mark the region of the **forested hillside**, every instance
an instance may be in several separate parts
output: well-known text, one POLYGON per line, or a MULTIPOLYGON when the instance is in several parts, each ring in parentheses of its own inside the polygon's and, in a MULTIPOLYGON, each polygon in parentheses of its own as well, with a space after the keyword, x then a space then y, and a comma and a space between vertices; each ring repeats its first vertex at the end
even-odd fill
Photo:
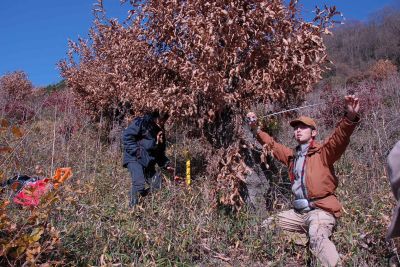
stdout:
POLYGON ((345 24, 336 27, 332 36, 325 38, 325 40, 330 58, 333 63, 333 67, 331 71, 327 73, 327 76, 337 76, 342 81, 349 77, 359 75, 380 59, 389 60, 398 67, 400 66, 400 8, 395 7, 388 7, 371 15, 369 20, 365 22, 351 21, 345 21, 345 24))

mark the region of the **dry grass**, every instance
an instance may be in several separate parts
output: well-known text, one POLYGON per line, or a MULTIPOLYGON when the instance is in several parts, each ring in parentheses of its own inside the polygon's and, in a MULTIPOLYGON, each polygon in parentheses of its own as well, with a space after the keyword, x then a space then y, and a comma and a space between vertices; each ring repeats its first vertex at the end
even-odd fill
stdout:
MULTIPOLYGON (((50 175, 51 167, 71 166, 75 174, 62 188, 57 201, 52 207, 46 222, 59 232, 61 246, 53 248, 58 252, 47 254, 49 258, 38 258, 36 264, 52 260, 66 266, 88 265, 105 266, 133 265, 139 266, 257 266, 316 265, 308 250, 288 242, 277 230, 268 230, 261 227, 262 219, 245 210, 235 215, 213 208, 214 199, 211 190, 211 181, 205 177, 194 174, 193 186, 189 189, 183 184, 171 182, 166 175, 165 186, 160 192, 146 197, 140 206, 134 210, 128 208, 128 194, 130 183, 129 172, 121 167, 121 153, 117 145, 107 145, 101 142, 99 133, 94 126, 87 123, 83 124, 68 142, 57 132, 53 140, 54 125, 59 126, 67 116, 47 110, 22 127, 29 134, 13 157, 2 167, 7 178, 14 172, 34 173, 35 165, 42 165, 46 176, 50 175), (54 158, 52 148, 54 142, 54 158)), ((338 196, 345 206, 345 214, 339 221, 333 239, 343 259, 344 266, 384 266, 393 254, 393 244, 383 241, 394 204, 384 167, 386 154, 395 141, 400 138, 398 107, 400 102, 400 77, 394 77, 379 84, 383 101, 378 106, 366 113, 362 123, 356 130, 346 153, 336 165, 337 174, 340 181, 338 196)), ((278 171, 273 175, 271 196, 276 210, 266 211, 265 218, 287 207, 290 193, 285 175, 278 171)), ((23 220, 23 211, 11 206, 8 210, 12 220, 19 223, 23 220)), ((283 126, 277 137, 283 142, 289 141, 290 137, 283 126)), ((13 258, 0 257, 2 264, 7 265, 13 258)), ((183 156, 178 154, 178 165, 183 163, 183 156)), ((325 137, 329 130, 321 129, 321 135, 325 137)), ((46 241, 44 234, 39 244, 46 241)), ((281 125, 286 123, 283 119, 281 125)))

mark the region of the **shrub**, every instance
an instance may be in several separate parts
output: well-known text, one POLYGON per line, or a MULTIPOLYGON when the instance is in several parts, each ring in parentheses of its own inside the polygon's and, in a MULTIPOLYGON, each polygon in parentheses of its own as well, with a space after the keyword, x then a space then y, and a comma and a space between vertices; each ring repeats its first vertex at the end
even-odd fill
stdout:
POLYGON ((369 72, 370 72, 372 77, 377 80, 382 80, 386 79, 391 76, 397 74, 397 66, 394 64, 389 60, 385 60, 381 59, 376 62, 369 68, 369 72))
POLYGON ((21 122, 28 120, 33 117, 33 112, 27 105, 27 97, 32 93, 33 89, 33 85, 28 79, 27 75, 22 71, 15 71, 0 77, 0 103, 2 107, 5 114, 4 117, 21 122))
POLYGON ((0 78, 0 94, 1 100, 6 102, 14 100, 21 101, 25 100, 28 95, 32 93, 33 87, 32 83, 28 79, 27 75, 22 71, 17 71, 6 74, 0 78))

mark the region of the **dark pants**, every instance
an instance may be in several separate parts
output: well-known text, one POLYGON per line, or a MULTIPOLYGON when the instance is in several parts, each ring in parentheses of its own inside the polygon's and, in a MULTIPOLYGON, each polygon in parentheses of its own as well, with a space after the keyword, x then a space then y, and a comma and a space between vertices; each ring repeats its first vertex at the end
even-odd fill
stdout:
POLYGON ((140 163, 136 162, 130 162, 127 166, 130 172, 132 180, 132 188, 130 194, 130 204, 136 204, 137 198, 139 194, 143 196, 150 192, 157 190, 161 188, 161 182, 162 182, 160 173, 156 171, 155 167, 155 163, 150 162, 149 166, 143 167, 140 163), (149 184, 149 188, 145 191, 145 183, 149 184))

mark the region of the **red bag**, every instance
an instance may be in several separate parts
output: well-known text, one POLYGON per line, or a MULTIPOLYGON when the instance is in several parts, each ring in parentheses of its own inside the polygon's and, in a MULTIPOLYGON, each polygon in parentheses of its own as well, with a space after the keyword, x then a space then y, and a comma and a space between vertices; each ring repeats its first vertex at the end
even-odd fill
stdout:
POLYGON ((50 180, 46 178, 47 179, 38 180, 33 182, 29 182, 25 185, 23 187, 14 197, 13 199, 14 203, 19 204, 23 206, 30 206, 35 207, 39 205, 42 196, 50 190, 52 186, 49 182, 50 180))
POLYGON ((56 169, 54 176, 50 178, 41 179, 37 177, 30 177, 26 175, 17 175, 7 181, 0 184, 1 187, 11 187, 14 192, 16 192, 12 198, 15 203, 24 206, 37 207, 40 203, 40 201, 43 196, 52 189, 58 189, 60 185, 64 183, 68 179, 72 176, 72 172, 71 168, 60 168, 56 169))

